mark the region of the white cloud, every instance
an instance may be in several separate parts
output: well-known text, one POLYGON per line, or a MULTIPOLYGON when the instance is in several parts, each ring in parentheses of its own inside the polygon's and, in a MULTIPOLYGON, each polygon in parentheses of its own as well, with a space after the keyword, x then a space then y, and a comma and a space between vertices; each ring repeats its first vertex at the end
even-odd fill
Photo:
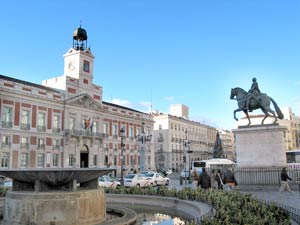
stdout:
POLYGON ((173 101, 174 100, 174 96, 167 96, 163 98, 165 99, 163 100, 169 101, 173 101))
POLYGON ((117 99, 113 99, 112 98, 111 103, 119 105, 126 107, 132 108, 132 104, 133 105, 130 101, 126 100, 117 99))

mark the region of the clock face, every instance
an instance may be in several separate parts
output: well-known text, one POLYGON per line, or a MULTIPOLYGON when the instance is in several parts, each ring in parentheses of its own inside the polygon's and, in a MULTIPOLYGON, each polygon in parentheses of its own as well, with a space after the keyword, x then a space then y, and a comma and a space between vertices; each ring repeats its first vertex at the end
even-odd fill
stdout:
POLYGON ((75 67, 74 66, 73 62, 70 62, 68 66, 68 68, 70 71, 74 70, 75 67))
POLYGON ((88 72, 90 71, 90 63, 88 61, 84 60, 83 65, 83 71, 88 72))

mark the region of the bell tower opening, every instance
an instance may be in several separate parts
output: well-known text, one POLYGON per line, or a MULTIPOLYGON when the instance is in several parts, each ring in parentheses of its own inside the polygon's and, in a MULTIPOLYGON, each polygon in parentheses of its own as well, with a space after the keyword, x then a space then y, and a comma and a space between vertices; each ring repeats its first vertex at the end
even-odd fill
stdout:
POLYGON ((80 150, 80 167, 83 168, 88 168, 89 151, 89 150, 87 145, 83 145, 80 150))
POLYGON ((87 33, 85 29, 81 28, 81 26, 75 30, 73 34, 73 48, 77 50, 85 50, 87 47, 87 33))

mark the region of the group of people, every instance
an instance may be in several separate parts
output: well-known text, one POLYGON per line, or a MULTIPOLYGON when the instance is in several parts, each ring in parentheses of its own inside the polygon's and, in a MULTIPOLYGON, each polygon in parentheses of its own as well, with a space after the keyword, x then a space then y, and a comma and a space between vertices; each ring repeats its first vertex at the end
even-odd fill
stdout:
POLYGON ((216 170, 212 169, 210 175, 206 169, 207 168, 202 168, 202 171, 199 175, 196 169, 193 170, 192 176, 193 180, 194 188, 208 189, 212 189, 225 190, 227 191, 232 189, 233 187, 237 186, 237 182, 231 168, 227 168, 227 169, 223 174, 220 169, 216 170))

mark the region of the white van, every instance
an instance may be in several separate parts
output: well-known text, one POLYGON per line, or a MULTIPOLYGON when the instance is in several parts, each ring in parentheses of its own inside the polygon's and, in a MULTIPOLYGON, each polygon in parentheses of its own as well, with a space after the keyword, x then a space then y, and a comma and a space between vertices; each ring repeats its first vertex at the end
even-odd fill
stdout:
POLYGON ((202 173, 202 168, 208 168, 223 169, 227 167, 230 167, 234 165, 234 162, 228 159, 222 158, 211 158, 213 159, 197 161, 192 161, 192 171, 193 171, 195 167, 198 173, 198 174, 202 173))

